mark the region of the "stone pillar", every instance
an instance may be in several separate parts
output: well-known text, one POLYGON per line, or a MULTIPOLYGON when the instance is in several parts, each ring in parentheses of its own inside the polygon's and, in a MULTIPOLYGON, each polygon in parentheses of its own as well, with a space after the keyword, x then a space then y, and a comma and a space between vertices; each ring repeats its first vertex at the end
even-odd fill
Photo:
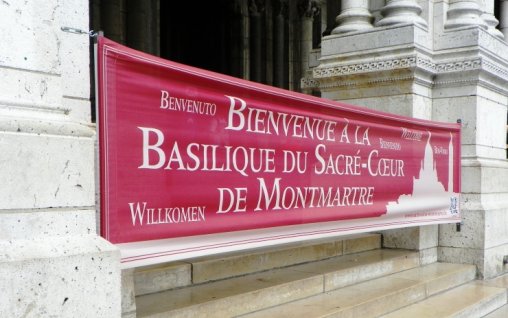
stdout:
POLYGON ((250 20, 250 44, 250 55, 251 59, 250 68, 250 80, 258 82, 262 82, 262 71, 263 67, 262 62, 262 18, 261 16, 265 9, 265 4, 264 0, 250 0, 249 4, 250 20))
POLYGON ((264 70, 263 83, 268 85, 273 86, 273 63, 274 55, 273 57, 274 49, 274 36, 273 13, 272 2, 268 1, 266 4, 264 19, 264 36, 263 34, 264 43, 263 47, 264 51, 264 57, 262 62, 264 66, 264 70))
POLYGON ((423 27, 427 28, 427 22, 420 16, 422 9, 418 4, 416 0, 387 0, 385 6, 381 9, 381 13, 384 17, 376 23, 376 26, 387 26, 399 24, 416 24, 423 27))
POLYGON ((86 35, 63 32, 61 27, 72 27, 84 30, 89 30, 89 2, 85 0, 63 1, 53 0, 39 1, 12 1, 1 4, 0 19, 3 23, 0 68, 0 150, 0 288, 0 317, 120 317, 120 285, 119 252, 114 246, 97 235, 95 209, 94 154, 95 131, 91 123, 89 53, 90 38, 86 35))
POLYGON ((251 63, 250 58, 250 28, 249 5, 248 0, 238 0, 241 12, 241 36, 242 40, 241 45, 241 72, 243 75, 243 79, 250 80, 250 67, 251 63))
POLYGON ((288 5, 287 1, 280 0, 276 0, 274 3, 274 46, 274 85, 282 88, 284 85, 284 77, 285 70, 284 66, 285 62, 284 58, 285 52, 285 45, 286 41, 285 36, 285 21, 288 11, 288 5))
POLYGON ((504 37, 503 33, 495 27, 499 24, 499 22, 494 15, 494 0, 483 0, 482 3, 483 13, 480 17, 484 20, 487 25, 487 31, 494 36, 503 39, 504 37))
POLYGON ((157 24, 158 18, 156 1, 152 0, 128 0, 126 6, 127 7, 126 14, 126 42, 129 47, 145 52, 153 54, 158 54, 157 31, 157 24))
POLYGON ((90 3, 91 16, 91 20, 93 23, 90 27, 92 30, 97 31, 103 31, 100 26, 102 25, 101 22, 101 1, 99 0, 91 0, 90 3))
POLYGON ((300 47, 301 63, 301 74, 303 78, 309 69, 309 56, 312 49, 312 37, 313 19, 319 12, 319 7, 317 1, 313 0, 300 0, 298 4, 298 8, 301 19, 300 47))
POLYGON ((103 30, 105 36, 113 40, 122 44, 126 44, 126 5, 125 0, 112 0, 110 1, 101 1, 100 15, 100 19, 103 30))
MULTIPOLYGON (((313 71, 314 80, 318 82, 322 97, 401 115, 424 119, 432 119, 432 71, 427 63, 432 59, 421 47, 428 48, 433 44, 429 39, 431 33, 427 29, 425 20, 420 17, 421 9, 415 1, 388 1, 384 7, 378 6, 380 1, 343 1, 342 11, 338 18, 347 17, 332 33, 338 34, 344 32, 361 30, 354 28, 346 28, 350 22, 354 26, 358 25, 348 12, 352 8, 363 13, 360 20, 369 32, 355 32, 347 33, 343 36, 329 36, 322 39, 320 64, 313 71), (368 3, 378 5, 374 8, 382 9, 385 17, 382 25, 391 26, 372 28, 368 3)), ((387 231, 383 233, 385 247, 413 249, 419 252, 421 265, 437 261, 438 225, 429 225, 387 231)))
POLYGON ((480 6, 476 0, 450 0, 449 8, 447 12, 447 20, 444 26, 445 29, 453 29, 470 26, 478 26, 487 29, 487 25, 481 17, 482 13, 483 13, 480 6))
MULTIPOLYGON (((415 24, 396 24, 392 27, 374 28, 368 32, 356 32, 341 36, 329 36, 322 39, 320 65, 313 69, 313 79, 317 81, 323 97, 402 115, 453 123, 462 118, 461 150, 462 168, 462 183, 461 206, 463 224, 433 225, 391 230, 383 232, 384 246, 419 250, 421 263, 438 261, 475 264, 480 277, 489 278, 506 272, 508 268, 503 261, 508 253, 508 182, 508 162, 506 158, 506 124, 508 100, 508 90, 506 86, 508 63, 508 43, 493 39, 487 32, 487 26, 480 16, 483 12, 480 1, 464 0, 451 0, 434 2, 425 15, 429 17, 429 29, 434 25, 439 25, 431 32, 415 24), (444 29, 440 27, 441 20, 446 23, 444 29)), ((403 1, 389 1, 386 6, 407 3, 403 1)), ((370 1, 377 4, 381 1, 370 1)))
POLYGON ((127 32, 126 40, 128 46, 135 49, 151 53, 149 49, 150 30, 147 16, 150 10, 150 0, 127 0, 126 21, 126 34, 127 32))
POLYGON ((508 44, 503 41, 496 41, 487 34, 488 28, 482 25, 483 19, 479 18, 483 10, 480 1, 451 1, 448 13, 447 30, 435 42, 436 50, 444 48, 454 55, 452 62, 449 54, 444 55, 436 54, 437 70, 444 70, 436 75, 434 82, 433 119, 441 121, 452 121, 458 118, 462 119, 462 183, 461 206, 463 224, 459 225, 440 225, 438 259, 444 262, 461 262, 477 265, 479 277, 490 278, 506 272, 507 268, 503 261, 508 252, 508 233, 505 228, 508 221, 508 186, 505 181, 508 176, 508 163, 506 159, 506 137, 507 99, 508 91, 506 86, 508 63, 508 44))
POLYGON ((505 40, 508 40, 508 0, 501 0, 500 7, 500 30, 503 34, 505 40))
POLYGON ((336 18, 337 27, 334 28, 331 33, 336 34, 358 31, 369 29, 373 27, 372 22, 373 18, 369 10, 369 0, 341 0, 341 12, 336 18))

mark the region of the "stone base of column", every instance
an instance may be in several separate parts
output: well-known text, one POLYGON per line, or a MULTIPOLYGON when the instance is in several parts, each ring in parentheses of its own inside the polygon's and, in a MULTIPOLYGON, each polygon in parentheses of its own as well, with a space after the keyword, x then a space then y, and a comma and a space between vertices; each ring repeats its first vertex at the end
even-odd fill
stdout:
POLYGON ((109 243, 94 235, 75 236, 47 237, 42 238, 6 240, 0 241, 0 248, 2 255, 0 265, 0 294, 0 317, 119 317, 120 313, 119 283, 119 251, 109 243))
POLYGON ((372 109, 396 113, 402 115, 426 119, 431 119, 430 85, 432 74, 432 70, 429 63, 430 59, 419 47, 429 45, 429 38, 425 29, 417 25, 404 25, 381 28, 375 28, 365 32, 330 36, 323 39, 322 44, 320 63, 313 71, 314 80, 318 82, 322 97, 367 107, 372 109), (349 44, 354 43, 354 48, 349 44))
MULTIPOLYGON (((120 313, 120 256, 117 248, 96 234, 96 213, 94 205, 94 132, 90 127, 70 120, 70 115, 57 106, 4 100, 0 103, 0 162, 10 164, 0 171, 0 188, 2 208, 0 212, 0 308, 0 317, 118 317, 120 313)), ((27 72, 25 83, 30 83, 31 75, 27 72)))

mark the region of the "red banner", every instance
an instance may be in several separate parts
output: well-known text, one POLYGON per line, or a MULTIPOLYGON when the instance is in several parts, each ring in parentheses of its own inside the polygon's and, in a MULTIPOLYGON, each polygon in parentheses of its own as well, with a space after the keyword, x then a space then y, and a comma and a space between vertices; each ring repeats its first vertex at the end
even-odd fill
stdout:
POLYGON ((271 87, 171 62, 130 49, 101 37, 98 42, 99 136, 100 140, 102 236, 114 243, 125 243, 265 228, 271 228, 272 234, 288 225, 317 224, 320 229, 330 222, 343 233, 435 223, 458 222, 460 218, 459 207, 460 179, 460 125, 425 121, 370 110, 271 87))

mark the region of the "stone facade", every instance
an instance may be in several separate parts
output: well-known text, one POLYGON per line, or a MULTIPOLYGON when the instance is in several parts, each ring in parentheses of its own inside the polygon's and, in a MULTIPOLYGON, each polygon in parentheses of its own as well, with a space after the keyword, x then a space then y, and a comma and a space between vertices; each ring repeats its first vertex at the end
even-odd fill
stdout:
MULTIPOLYGON (((419 250, 421 263, 440 261, 469 263, 477 266, 480 278, 494 277, 508 271, 508 164, 506 158, 506 135, 508 95, 508 0, 392 0, 340 1, 258 1, 236 0, 230 8, 239 31, 230 58, 236 65, 228 70, 234 75, 370 108, 418 118, 452 122, 462 120, 462 199, 463 223, 458 225, 426 226, 384 232, 384 246, 419 250)), ((133 271, 124 271, 121 279, 118 249, 97 234, 95 171, 95 128, 91 121, 90 40, 87 34, 63 32, 62 26, 88 31, 90 13, 95 28, 106 29, 112 39, 155 54, 164 53, 165 21, 161 17, 170 2, 117 0, 111 1, 60 0, 6 1, 0 2, 1 29, 0 67, 0 224, 0 317, 59 317, 120 317, 123 303, 125 316, 135 316, 133 271)))
POLYGON ((460 118, 463 124, 462 143, 462 207, 464 220, 462 226, 448 225, 396 230, 385 233, 385 247, 403 247, 421 250, 423 259, 477 264, 480 277, 493 277, 506 271, 503 259, 507 253, 508 237, 506 218, 508 214, 508 189, 505 182, 508 165, 506 159, 506 140, 508 60, 508 46, 501 31, 495 27, 498 23, 493 12, 500 12, 501 25, 505 25, 508 15, 505 0, 498 11, 493 0, 479 1, 452 0, 448 1, 411 1, 389 0, 385 1, 342 1, 342 12, 336 17, 339 24, 330 35, 322 39, 319 62, 314 65, 311 79, 302 81, 303 88, 319 89, 323 97, 417 118, 454 122, 460 118), (367 20, 369 13, 373 18, 367 20))

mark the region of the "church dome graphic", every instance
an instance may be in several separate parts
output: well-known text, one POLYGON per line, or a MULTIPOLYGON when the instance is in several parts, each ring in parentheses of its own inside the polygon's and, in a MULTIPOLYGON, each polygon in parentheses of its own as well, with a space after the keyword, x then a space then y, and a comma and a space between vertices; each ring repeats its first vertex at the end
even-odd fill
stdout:
POLYGON ((413 190, 412 194, 403 194, 395 201, 389 202, 387 206, 387 215, 394 214, 421 212, 422 207, 425 206, 425 211, 452 211, 456 209, 458 194, 453 192, 454 168, 453 136, 450 133, 450 140, 448 150, 449 155, 448 176, 448 184, 446 190, 444 184, 439 181, 436 167, 436 163, 434 159, 432 147, 430 143, 432 134, 428 131, 428 136, 425 148, 424 155, 418 177, 413 177, 413 190))

